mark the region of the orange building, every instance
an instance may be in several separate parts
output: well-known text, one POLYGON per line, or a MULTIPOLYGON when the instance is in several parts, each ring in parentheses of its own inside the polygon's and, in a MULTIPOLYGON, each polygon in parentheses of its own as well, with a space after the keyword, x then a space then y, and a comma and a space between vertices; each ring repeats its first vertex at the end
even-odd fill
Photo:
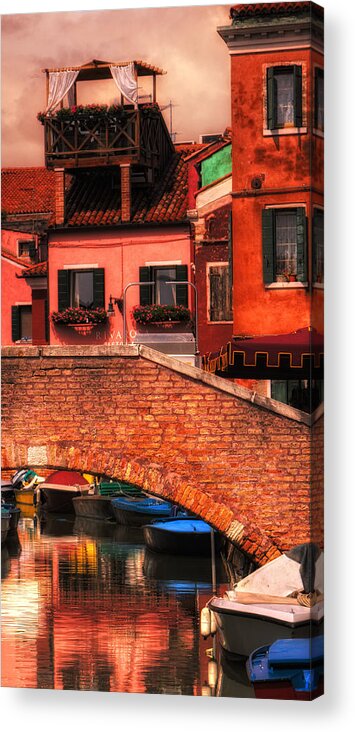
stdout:
MULTIPOLYGON (((236 5, 230 11, 231 25, 217 30, 228 47, 231 59, 232 153, 233 287, 233 337, 284 336, 298 330, 312 328, 323 334, 323 70, 323 9, 312 2, 277 2, 236 5)), ((257 382, 258 390, 280 399, 280 390, 273 391, 272 378, 267 385, 257 382)), ((265 350, 268 362, 268 350, 263 342, 259 350, 265 350)), ((291 342, 290 361, 290 380, 293 355, 291 342)), ((233 374, 242 378, 242 369, 233 374)))

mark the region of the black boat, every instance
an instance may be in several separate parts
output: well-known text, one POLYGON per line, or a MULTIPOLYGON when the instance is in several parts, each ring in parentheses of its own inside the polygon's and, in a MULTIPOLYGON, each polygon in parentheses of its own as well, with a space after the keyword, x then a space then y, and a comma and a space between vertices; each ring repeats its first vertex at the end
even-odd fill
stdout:
MULTIPOLYGON (((149 549, 160 553, 199 556, 211 556, 211 532, 215 531, 212 527, 201 519, 186 516, 184 517, 163 519, 144 526, 143 530, 145 542, 149 549)), ((217 539, 216 533, 214 538, 217 539)))

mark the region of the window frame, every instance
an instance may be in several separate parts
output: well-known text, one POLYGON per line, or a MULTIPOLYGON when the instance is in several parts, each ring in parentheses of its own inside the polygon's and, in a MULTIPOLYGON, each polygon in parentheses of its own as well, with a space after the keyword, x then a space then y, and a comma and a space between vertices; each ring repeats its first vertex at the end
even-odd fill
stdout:
POLYGON ((57 269, 57 285, 58 311, 62 311, 68 308, 77 307, 86 307, 84 306, 77 306, 72 304, 72 278, 74 273, 87 272, 91 272, 93 279, 93 304, 90 308, 105 308, 105 268, 94 265, 85 266, 87 265, 79 265, 69 266, 65 265, 62 269, 57 269))
POLYGON ((18 303, 12 307, 11 311, 12 327, 12 341, 16 343, 32 343, 32 303, 18 303), (30 311, 31 319, 31 335, 30 337, 22 335, 21 318, 25 308, 28 311, 30 311), (14 329, 18 331, 18 337, 14 338, 14 329))
POLYGON ((28 258, 33 259, 35 254, 36 247, 36 243, 35 239, 17 239, 17 250, 19 258, 28 258), (21 251, 21 247, 25 246, 29 250, 26 252, 21 251))
MULTIPOLYGON (((211 325, 232 324, 233 322, 233 307, 232 294, 231 297, 231 319, 227 320, 211 320, 211 286, 210 271, 212 267, 223 267, 227 270, 227 274, 230 278, 230 262, 226 261, 213 261, 206 263, 206 293, 207 295, 206 299, 207 313, 207 323, 211 325)), ((231 282, 230 285, 232 287, 231 282)))
POLYGON ((314 82, 313 92, 314 107, 313 122, 313 132, 319 136, 324 137, 324 121, 323 123, 323 127, 320 127, 318 123, 318 89, 317 80, 321 75, 323 79, 323 121, 324 119, 324 68, 318 65, 314 65, 313 84, 314 82))
MULTIPOLYGON (((261 237, 263 268, 263 281, 265 289, 303 289, 308 288, 309 271, 308 260, 308 230, 307 207, 305 203, 280 204, 268 205, 262 209, 261 237), (303 223, 303 232, 302 240, 297 242, 297 248, 296 252, 297 262, 297 269, 296 278, 301 278, 294 281, 280 280, 276 280, 276 276, 283 277, 276 274, 276 218, 277 212, 291 212, 295 211, 296 215, 302 215, 303 223), (264 212, 272 211, 272 270, 273 268, 272 280, 269 280, 265 269, 265 258, 267 254, 265 247, 264 234, 264 212), (299 270, 299 247, 303 249, 303 267, 299 270)), ((297 236, 298 236, 299 223, 296 218, 297 236)))
MULTIPOLYGON (((307 67, 305 62, 296 60, 292 62, 284 62, 263 64, 263 136, 270 136, 307 134, 307 129, 306 123, 307 117, 307 67), (274 100, 270 98, 270 86, 274 84, 271 82, 270 77, 274 77, 270 70, 285 74, 291 67, 294 71, 294 121, 293 125, 281 126, 269 125, 270 113, 270 105, 274 104, 274 100), (299 78, 296 83, 296 76, 299 78), (296 73, 295 69, 300 69, 296 73), (301 124, 297 125, 298 120, 301 124), (300 117, 299 121, 296 117, 300 117)), ((276 122, 274 117, 273 122, 276 122)))
MULTIPOLYGON (((156 272, 163 269, 170 270, 175 269, 175 282, 189 281, 189 269, 187 264, 179 262, 165 262, 150 262, 139 267, 139 272, 138 281, 142 284, 139 288, 139 302, 141 306, 157 304, 165 304, 163 303, 158 303, 156 296, 157 288, 156 272), (145 283, 154 281, 154 285, 149 285, 145 283), (185 276, 180 278, 180 274, 185 276)), ((188 285, 178 284, 171 288, 174 292, 175 306, 182 305, 189 308, 190 297, 188 285)))
POLYGON ((324 207, 320 205, 313 205, 312 226, 312 286, 320 289, 324 289, 324 207), (315 217, 320 211, 323 215, 323 274, 322 272, 323 279, 319 282, 316 275, 317 267, 317 250, 315 246, 315 217))

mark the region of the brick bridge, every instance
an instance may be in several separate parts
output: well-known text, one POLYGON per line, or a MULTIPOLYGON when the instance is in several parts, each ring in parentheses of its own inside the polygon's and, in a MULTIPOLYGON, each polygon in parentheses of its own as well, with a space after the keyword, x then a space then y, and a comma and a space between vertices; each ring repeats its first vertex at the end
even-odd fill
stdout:
POLYGON ((260 565, 291 546, 311 539, 322 544, 322 409, 309 415, 184 364, 143 346, 27 347, 2 348, 2 400, 3 470, 14 470, 25 465, 41 470, 65 468, 104 475, 131 482, 156 495, 170 499, 205 519, 260 565))

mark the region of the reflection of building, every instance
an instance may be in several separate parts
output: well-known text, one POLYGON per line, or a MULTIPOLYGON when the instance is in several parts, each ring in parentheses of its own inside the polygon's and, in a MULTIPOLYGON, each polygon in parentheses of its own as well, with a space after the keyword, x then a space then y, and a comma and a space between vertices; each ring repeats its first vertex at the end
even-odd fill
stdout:
POLYGON ((91 689, 130 692, 200 694, 199 663, 198 618, 194 593, 180 594, 145 578, 143 572, 144 546, 105 539, 96 541, 71 534, 73 524, 61 521, 53 522, 39 537, 28 519, 26 526, 20 528, 23 563, 17 559, 3 585, 2 661, 3 665, 2 682, 4 686, 68 689, 91 689))
MULTIPOLYGON (((311 326, 323 334, 323 9, 310 2, 238 5, 231 9, 231 25, 217 30, 229 48, 231 59, 232 153, 233 285, 233 332, 236 339, 255 337, 255 350, 268 355, 268 344, 256 342, 263 335, 283 336, 311 326)), ((264 380, 258 375, 253 387, 270 395, 290 401, 286 381, 293 378, 292 392, 302 385, 301 379, 309 380, 309 373, 294 368, 293 375, 267 378, 267 369, 264 365, 264 380)), ((242 365, 233 368, 230 363, 225 374, 242 379, 245 373, 242 365)), ((305 352, 312 350, 311 335, 305 341, 305 352)), ((293 358, 292 338, 289 339, 291 363, 293 358)), ((281 355, 284 344, 281 338, 278 350, 281 355)), ((239 350, 243 352, 243 342, 239 340, 239 350)))

